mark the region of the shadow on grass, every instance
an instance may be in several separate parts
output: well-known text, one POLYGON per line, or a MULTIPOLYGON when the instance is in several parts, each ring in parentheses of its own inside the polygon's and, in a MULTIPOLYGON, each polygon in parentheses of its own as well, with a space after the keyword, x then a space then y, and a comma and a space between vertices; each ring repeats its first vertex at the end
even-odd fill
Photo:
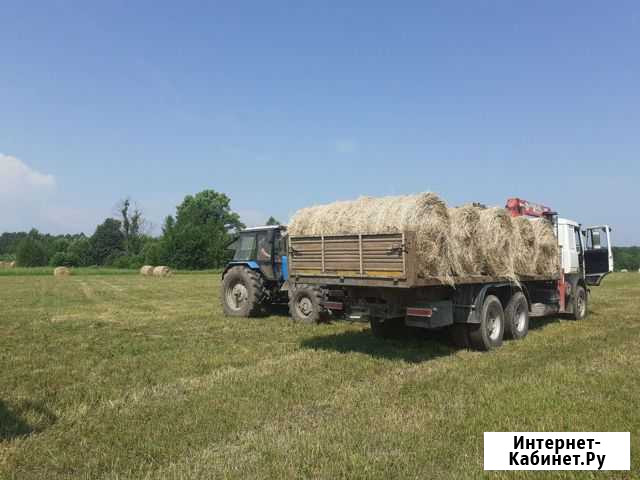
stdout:
POLYGON ((56 422, 57 417, 47 408, 40 402, 28 401, 28 400, 19 402, 12 410, 4 401, 0 400, 0 441, 11 440, 15 438, 29 435, 40 432, 56 422))
POLYGON ((412 363, 417 363, 448 355, 455 353, 456 349, 449 344, 447 332, 433 332, 425 333, 421 330, 417 332, 407 329, 393 338, 385 339, 374 337, 369 329, 364 329, 360 331, 351 331, 313 337, 302 341, 301 346, 306 348, 344 353, 362 353, 377 358, 396 360, 401 360, 412 363))
POLYGON ((557 324, 566 319, 564 319, 558 316, 550 316, 546 317, 540 317, 530 318, 529 326, 529 330, 532 331, 536 330, 540 330, 544 328, 548 325, 557 324))

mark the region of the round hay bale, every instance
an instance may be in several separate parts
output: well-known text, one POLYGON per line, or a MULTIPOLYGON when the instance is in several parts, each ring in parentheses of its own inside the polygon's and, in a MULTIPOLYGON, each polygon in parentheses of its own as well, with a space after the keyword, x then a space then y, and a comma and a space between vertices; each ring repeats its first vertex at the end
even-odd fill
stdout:
POLYGON ((163 277, 171 275, 171 271, 169 267, 167 266, 156 266, 153 270, 153 275, 163 277))
POLYGON ((514 267, 516 275, 533 275, 537 273, 536 266, 538 251, 536 240, 531 219, 522 216, 512 218, 514 229, 514 267))
POLYGON ((311 207, 300 210, 294 215, 288 228, 289 234, 294 236, 315 235, 364 234, 393 233, 412 231, 416 233, 416 248, 418 255, 417 271, 420 276, 436 277, 449 284, 453 283, 452 273, 457 273, 460 269, 450 247, 450 226, 448 210, 443 201, 434 193, 422 193, 414 195, 381 197, 379 198, 361 197, 353 201, 343 201, 325 205, 311 207))
POLYGON ((479 234, 480 228, 480 209, 472 205, 465 205, 465 206, 449 209, 449 213, 451 229, 451 247, 456 256, 459 267, 458 275, 470 275, 482 273, 485 269, 485 262, 481 247, 479 234))
POLYGON ((0 261, 0 269, 3 268, 7 268, 7 262, 3 261, 0 261))
POLYGON ((149 276, 153 275, 154 266, 146 265, 140 268, 140 274, 145 276, 149 276))
POLYGON ((10 262, 9 263, 9 268, 15 268, 17 264, 15 260, 10 262))
POLYGON ((555 235, 553 225, 547 219, 536 219, 531 221, 535 238, 537 254, 535 259, 536 269, 536 273, 543 275, 556 275, 559 271, 559 251, 557 239, 555 235))
POLYGON ((67 276, 71 275, 71 270, 67 267, 59 266, 61 267, 56 267, 53 272, 54 276, 67 276))
POLYGON ((506 209, 494 207, 480 210, 480 226, 479 231, 482 250, 485 264, 486 272, 493 276, 505 277, 517 280, 514 269, 514 227, 510 215, 506 209))

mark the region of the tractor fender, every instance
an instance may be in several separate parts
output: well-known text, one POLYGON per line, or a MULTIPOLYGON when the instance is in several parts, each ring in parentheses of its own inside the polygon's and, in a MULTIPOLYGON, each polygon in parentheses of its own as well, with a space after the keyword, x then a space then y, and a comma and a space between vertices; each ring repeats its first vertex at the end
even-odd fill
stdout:
POLYGON ((224 276, 229 269, 235 266, 244 266, 250 269, 255 271, 259 271, 260 269, 258 263, 254 261, 239 261, 235 262, 229 262, 226 266, 222 273, 222 277, 225 277, 224 276))

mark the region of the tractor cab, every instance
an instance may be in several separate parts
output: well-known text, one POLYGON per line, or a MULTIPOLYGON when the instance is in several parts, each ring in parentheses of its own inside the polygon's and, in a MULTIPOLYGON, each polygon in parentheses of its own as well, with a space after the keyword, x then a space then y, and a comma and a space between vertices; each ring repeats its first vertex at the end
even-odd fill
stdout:
POLYGON ((260 272, 265 280, 278 282, 284 279, 283 259, 286 263, 286 250, 284 240, 286 232, 286 226, 277 225, 273 226, 264 226, 249 228, 241 231, 233 242, 227 248, 233 250, 233 257, 227 266, 243 265, 260 272))

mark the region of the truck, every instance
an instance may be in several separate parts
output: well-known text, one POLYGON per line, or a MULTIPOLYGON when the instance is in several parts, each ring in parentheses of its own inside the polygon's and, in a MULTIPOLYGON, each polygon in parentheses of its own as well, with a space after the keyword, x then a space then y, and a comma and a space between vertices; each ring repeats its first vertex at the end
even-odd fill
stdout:
POLYGON ((257 227, 241 231, 229 246, 234 256, 223 271, 221 296, 224 313, 229 316, 249 317, 263 314, 270 304, 288 302, 290 316, 297 322, 318 323, 330 315, 368 322, 374 336, 389 338, 408 327, 422 329, 449 329, 456 346, 478 350, 490 350, 501 346, 504 339, 523 339, 528 334, 530 318, 559 314, 579 321, 587 316, 590 287, 600 285, 604 277, 614 269, 609 225, 598 225, 584 228, 577 222, 560 217, 551 208, 512 197, 505 206, 511 215, 544 218, 552 223, 559 247, 558 274, 521 276, 517 279, 482 275, 456 277, 453 285, 438 278, 421 276, 416 270, 416 232, 314 236, 289 236, 284 225, 257 227))

